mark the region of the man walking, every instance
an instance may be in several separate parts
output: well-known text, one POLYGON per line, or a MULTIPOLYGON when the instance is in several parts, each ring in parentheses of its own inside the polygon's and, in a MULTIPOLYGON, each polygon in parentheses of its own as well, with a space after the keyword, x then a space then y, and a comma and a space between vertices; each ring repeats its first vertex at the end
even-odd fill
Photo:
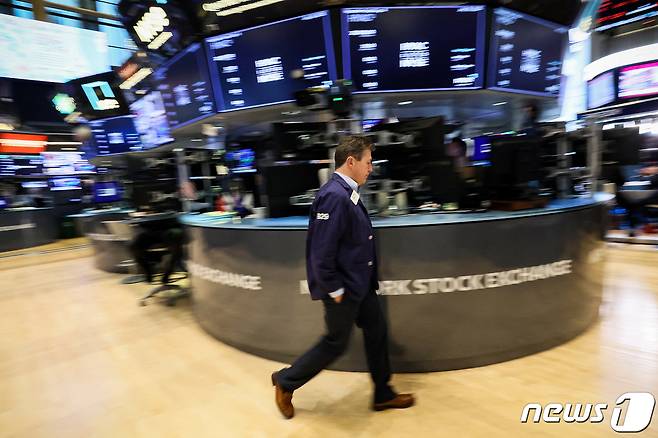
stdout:
POLYGON ((394 408, 408 408, 414 404, 414 397, 410 394, 396 394, 389 385, 391 375, 389 358, 386 321, 378 300, 377 261, 371 221, 357 191, 359 186, 364 184, 372 170, 372 146, 365 137, 353 136, 344 139, 335 151, 336 172, 319 191, 311 209, 306 251, 308 281, 312 299, 323 301, 327 332, 316 345, 299 358, 290 366, 272 374, 272 382, 275 387, 275 401, 283 416, 289 419, 295 415, 292 400, 293 393, 339 357, 346 349, 354 324, 362 328, 368 366, 374 385, 373 409, 377 411, 394 408))

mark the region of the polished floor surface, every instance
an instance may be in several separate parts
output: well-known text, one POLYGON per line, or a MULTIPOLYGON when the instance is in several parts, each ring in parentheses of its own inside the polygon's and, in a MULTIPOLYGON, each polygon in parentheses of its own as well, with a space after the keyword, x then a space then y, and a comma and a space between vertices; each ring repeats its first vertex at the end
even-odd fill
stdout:
MULTIPOLYGON (((89 248, 75 241, 70 249, 58 245, 55 251, 22 253, 0 258, 0 437, 159 437, 488 437, 587 437, 616 436, 609 425, 616 397, 630 391, 658 393, 658 251, 653 247, 608 246, 604 301, 600 319, 590 330, 567 344, 533 356, 481 368, 425 374, 394 375, 395 388, 416 393, 419 404, 408 411, 370 412, 370 383, 367 374, 324 372, 294 395, 297 417, 283 421, 275 407, 268 374, 282 365, 252 356, 221 344, 201 330, 192 316, 189 301, 182 301, 174 308, 156 302, 140 308, 136 300, 148 290, 147 285, 120 285, 120 276, 95 270, 89 248), (520 417, 524 404, 529 403, 609 403, 605 421, 599 424, 521 424, 520 417)), ((639 437, 658 437, 658 412, 654 412, 654 421, 639 437)))

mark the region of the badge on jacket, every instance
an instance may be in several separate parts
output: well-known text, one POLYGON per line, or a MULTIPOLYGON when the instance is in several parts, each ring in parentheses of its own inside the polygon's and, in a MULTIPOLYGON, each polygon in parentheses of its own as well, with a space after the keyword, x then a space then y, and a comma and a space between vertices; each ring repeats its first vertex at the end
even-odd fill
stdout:
POLYGON ((358 205, 357 204, 360 198, 359 194, 354 190, 353 190, 350 198, 354 205, 358 205))

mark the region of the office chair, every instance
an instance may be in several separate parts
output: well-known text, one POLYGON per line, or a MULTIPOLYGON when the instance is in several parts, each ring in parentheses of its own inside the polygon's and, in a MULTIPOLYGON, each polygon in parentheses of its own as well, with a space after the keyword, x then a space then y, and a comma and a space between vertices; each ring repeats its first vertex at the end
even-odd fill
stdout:
MULTIPOLYGON (((134 239, 134 231, 130 225, 120 221, 103 221, 102 223, 116 239, 126 243, 128 247, 134 239)), ((126 268, 131 275, 124 277, 121 281, 122 284, 133 284, 142 282, 146 279, 145 275, 139 273, 137 269, 137 265, 134 259, 130 258, 119 262, 117 266, 122 268, 126 268)))
MULTIPOLYGON (((139 306, 146 306, 147 300, 155 296, 161 292, 172 290, 179 291, 179 293, 173 294, 167 297, 166 303, 169 307, 175 305, 177 299, 189 295, 189 291, 178 285, 171 283, 187 277, 187 276, 171 278, 168 283, 157 286, 146 295, 138 300, 139 306)), ((111 232, 116 236, 120 237, 127 242, 133 242, 136 237, 135 226, 123 221, 108 221, 104 223, 111 232)), ((165 257, 169 257, 168 248, 163 244, 148 247, 146 251, 151 261, 159 260, 161 263, 165 257)), ((136 274, 122 280, 122 284, 132 284, 146 281, 146 276, 143 274, 136 274)), ((127 268, 137 271, 137 262, 133 259, 122 261, 127 268)))

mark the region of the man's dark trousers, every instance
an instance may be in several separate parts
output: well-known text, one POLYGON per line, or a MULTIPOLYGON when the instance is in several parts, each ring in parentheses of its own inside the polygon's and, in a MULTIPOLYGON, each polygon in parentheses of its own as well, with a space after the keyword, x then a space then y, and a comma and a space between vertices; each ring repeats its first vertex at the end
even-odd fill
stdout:
POLYGON ((386 321, 375 291, 370 291, 361 302, 350 299, 349 292, 344 295, 341 303, 336 303, 330 296, 323 300, 327 332, 316 345, 295 361, 292 366, 281 371, 277 375, 277 380, 282 389, 286 391, 293 391, 302 386, 339 357, 346 350, 355 322, 363 331, 364 341, 367 361, 372 379, 375 386, 374 403, 379 403, 391 400, 396 395, 388 384, 391 375, 389 357, 386 321))

